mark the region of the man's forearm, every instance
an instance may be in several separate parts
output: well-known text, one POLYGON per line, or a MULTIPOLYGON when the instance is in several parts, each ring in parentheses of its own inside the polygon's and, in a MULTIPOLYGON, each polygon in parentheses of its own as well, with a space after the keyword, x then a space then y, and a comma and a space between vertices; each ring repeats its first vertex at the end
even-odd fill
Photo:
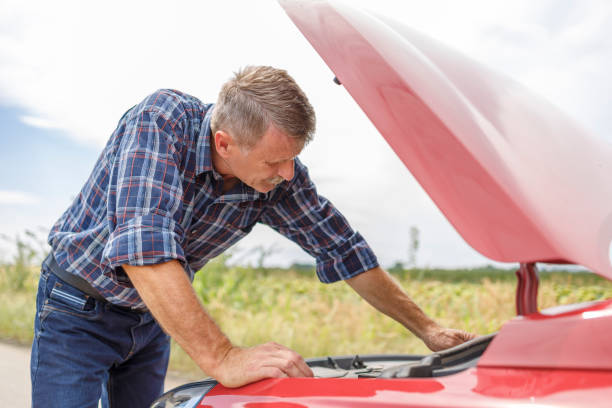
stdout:
POLYGON ((284 346, 272 342, 247 348, 234 347, 223 333, 198 300, 182 266, 178 261, 171 261, 166 263, 149 266, 123 266, 139 294, 158 322, 169 335, 173 337, 205 373, 213 377, 225 386, 236 387, 265 378, 276 377, 310 377, 314 374, 300 355, 284 346))
POLYGON ((397 321, 412 332, 419 337, 430 327, 436 325, 409 297, 389 275, 385 271, 378 267, 358 275, 346 281, 356 292, 378 310, 397 321))
POLYGON ((205 373, 212 375, 216 366, 223 357, 232 347, 231 343, 211 317, 207 313, 198 299, 181 264, 177 261, 171 261, 161 264, 138 267, 127 265, 123 266, 132 282, 147 306, 163 329, 183 348, 205 373))
POLYGON ((394 280, 382 268, 376 267, 345 281, 362 297, 378 310, 397 321, 424 341, 427 346, 434 351, 445 349, 474 338, 474 335, 458 330, 444 328, 440 326, 426 315, 410 298, 394 280))

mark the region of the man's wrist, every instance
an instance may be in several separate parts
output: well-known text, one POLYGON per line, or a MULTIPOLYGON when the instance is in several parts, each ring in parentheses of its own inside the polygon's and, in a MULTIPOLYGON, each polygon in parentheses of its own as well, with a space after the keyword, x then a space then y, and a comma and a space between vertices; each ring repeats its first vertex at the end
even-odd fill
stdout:
POLYGON ((217 373, 230 353, 235 347, 227 337, 223 336, 223 338, 212 347, 205 345, 206 349, 197 354, 197 361, 198 365, 206 374, 217 378, 217 373))
POLYGON ((441 326, 425 315, 424 315, 422 320, 419 325, 419 327, 413 330, 414 334, 422 340, 425 341, 435 335, 440 330, 441 326))

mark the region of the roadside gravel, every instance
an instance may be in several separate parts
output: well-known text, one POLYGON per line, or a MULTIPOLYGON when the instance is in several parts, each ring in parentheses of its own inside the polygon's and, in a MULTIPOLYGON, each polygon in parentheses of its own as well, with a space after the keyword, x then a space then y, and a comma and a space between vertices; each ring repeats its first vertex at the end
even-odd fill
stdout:
MULTIPOLYGON (((0 342, 0 406, 5 407, 26 407, 30 406, 30 394, 31 390, 29 369, 30 349, 25 347, 8 343, 0 342)), ((189 381, 189 380, 172 374, 167 377, 165 387, 166 390, 170 389, 189 381)))

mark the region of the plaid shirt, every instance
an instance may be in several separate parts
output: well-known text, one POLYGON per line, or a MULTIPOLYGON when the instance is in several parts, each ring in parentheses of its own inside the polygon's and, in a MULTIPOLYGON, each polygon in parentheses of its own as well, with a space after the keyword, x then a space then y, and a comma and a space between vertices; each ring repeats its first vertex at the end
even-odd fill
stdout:
POLYGON ((249 233, 256 222, 264 223, 295 242, 317 259, 317 276, 323 283, 349 278, 378 265, 374 254, 359 233, 353 231, 346 220, 327 199, 318 195, 305 166, 295 159, 295 177, 290 182, 284 181, 268 193, 261 193, 239 182, 228 192, 222 193, 223 178, 213 169, 210 144, 210 120, 213 104, 204 104, 194 97, 172 90, 159 90, 125 113, 100 156, 91 175, 75 200, 55 224, 50 232, 49 241, 58 264, 64 269, 85 279, 110 302, 122 306, 141 308, 144 304, 120 265, 151 265, 175 259, 181 262, 190 278, 212 258, 218 255, 249 233))

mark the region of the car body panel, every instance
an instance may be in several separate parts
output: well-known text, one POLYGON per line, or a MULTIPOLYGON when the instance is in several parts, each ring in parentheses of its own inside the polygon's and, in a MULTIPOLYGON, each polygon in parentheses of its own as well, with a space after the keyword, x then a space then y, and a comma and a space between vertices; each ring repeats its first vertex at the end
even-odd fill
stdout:
POLYGON ((572 370, 494 368, 476 367, 451 376, 429 379, 327 379, 297 378, 264 380, 236 389, 227 388, 221 385, 216 386, 200 401, 199 408, 245 407, 249 408, 346 407, 489 407, 584 407, 587 400, 589 407, 609 407, 612 390, 612 372, 594 371, 577 372, 572 370))
POLYGON ((561 368, 566 369, 612 370, 612 341, 609 341, 612 325, 612 299, 590 304, 590 306, 556 314, 544 313, 536 313, 525 316, 518 316, 505 324, 483 354, 478 363, 479 367, 561 368))
POLYGON ((612 184, 607 180, 612 171, 612 150, 609 144, 592 137, 550 103, 533 95, 516 82, 400 24, 333 2, 321 1, 305 2, 280 0, 285 11, 316 50, 454 227, 473 248, 491 259, 509 262, 554 262, 580 264, 612 280, 610 255, 612 234, 612 184))
POLYGON ((199 403, 198 408, 245 407, 251 408, 262 407, 377 407, 381 406, 430 407, 584 407, 587 400, 589 407, 608 407, 612 398, 612 355, 608 334, 612 319, 612 299, 573 308, 547 311, 527 316, 518 316, 507 323, 493 340, 476 366, 452 375, 430 378, 387 379, 377 378, 299 378, 267 379, 239 388, 228 388, 219 384, 213 387, 199 403))

